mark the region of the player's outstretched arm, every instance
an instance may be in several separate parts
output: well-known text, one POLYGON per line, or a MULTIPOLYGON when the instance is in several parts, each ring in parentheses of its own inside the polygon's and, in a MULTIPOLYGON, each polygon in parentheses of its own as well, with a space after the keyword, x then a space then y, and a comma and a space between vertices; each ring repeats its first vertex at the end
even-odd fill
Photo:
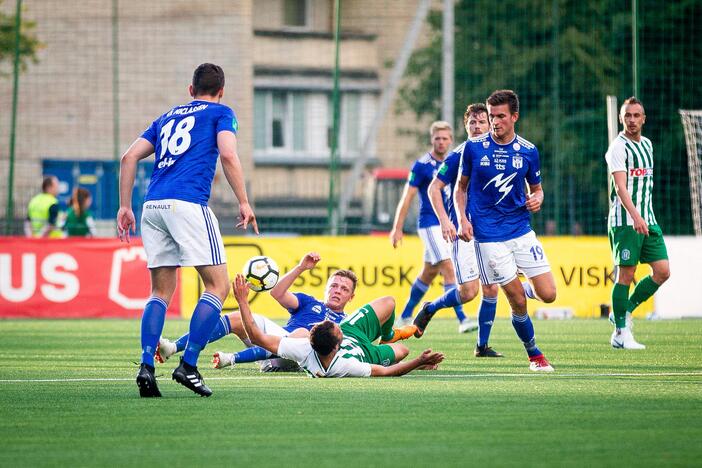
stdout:
POLYGON ((627 189, 626 178, 626 173, 622 171, 612 172, 614 180, 617 195, 621 201, 622 204, 632 218, 634 223, 633 228, 637 233, 647 235, 649 234, 648 227, 645 221, 636 208, 627 189))
POLYGON ((403 236, 403 228, 411 203, 417 192, 417 188, 412 186, 408 182, 405 186, 396 210, 392 229, 390 233, 390 239, 393 246, 395 248, 400 244, 403 236))
POLYGON ((321 256, 315 252, 309 252, 304 256, 296 266, 282 277, 279 280, 275 287, 271 289, 270 294, 281 306, 287 309, 297 309, 299 306, 299 302, 296 296, 289 291, 289 289, 300 275, 306 271, 315 267, 317 263, 321 260, 321 256))
POLYGON ((232 283, 234 295, 239 305, 242 325, 252 344, 259 346, 274 354, 277 354, 281 337, 265 334, 256 324, 249 306, 248 299, 249 288, 242 274, 237 274, 233 283, 232 283))
POLYGON ((386 367, 378 365, 371 365, 371 377, 379 377, 400 376, 408 373, 418 368, 430 369, 434 369, 438 368, 438 364, 443 361, 444 355, 441 353, 432 352, 432 349, 426 349, 422 354, 415 358, 408 361, 400 362, 386 367))
POLYGON ((256 219, 253 211, 249 203, 246 191, 243 174, 243 169, 237 151, 237 143, 236 136, 231 131, 220 131, 217 136, 217 143, 223 171, 228 182, 234 192, 239 204, 239 215, 240 221, 237 225, 245 230, 250 223, 255 233, 259 233, 256 219))
POLYGON ((136 139, 122 156, 120 162, 119 194, 120 200, 120 206, 117 216, 117 221, 118 233, 120 240, 130 242, 130 232, 134 232, 136 223, 132 208, 132 193, 137 166, 139 161, 151 155, 154 151, 154 146, 147 140, 141 137, 136 139))

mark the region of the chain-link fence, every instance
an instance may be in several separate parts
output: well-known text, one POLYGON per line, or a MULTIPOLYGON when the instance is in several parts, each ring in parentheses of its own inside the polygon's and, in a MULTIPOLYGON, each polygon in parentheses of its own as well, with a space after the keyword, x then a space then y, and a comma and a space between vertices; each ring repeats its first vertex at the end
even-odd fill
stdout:
MULTIPOLYGON (((234 107, 240 121, 239 148, 251 196, 265 232, 329 233, 328 202, 334 56, 334 2, 330 0, 182 1, 89 0, 78 2, 23 0, 22 53, 34 50, 36 64, 27 54, 19 75, 13 179, 1 192, 3 232, 19 233, 29 199, 39 191, 42 174, 52 173, 61 179, 63 204, 74 186, 85 186, 94 193, 96 217, 103 219, 108 234, 116 208, 116 159, 156 116, 188 99, 187 87, 193 68, 206 60, 221 64, 228 76, 224 103, 234 107)), ((539 147, 546 198, 543 210, 533 218, 538 233, 567 234, 605 234, 607 209, 605 153, 608 144, 605 96, 629 97, 637 86, 648 115, 644 133, 654 142, 655 161, 654 205, 664 233, 687 234, 692 232, 685 140, 677 109, 702 109, 702 27, 702 0, 666 2, 652 0, 579 2, 573 1, 512 1, 464 0, 455 2, 455 122, 460 128, 462 109, 499 88, 513 88, 521 97, 521 116, 516 130, 539 147)), ((434 1, 391 111, 385 117, 340 232, 355 233, 389 229, 396 198, 386 192, 402 190, 402 180, 380 178, 374 168, 405 168, 428 149, 427 126, 440 115, 441 79, 441 2, 434 1)), ((342 185, 361 148, 420 1, 342 0, 341 5, 339 163, 342 185)), ((4 110, 0 128, 0 168, 9 173, 12 105, 15 1, 1 3, 0 62, 0 107, 4 110)), ((215 181, 211 203, 225 232, 231 232, 235 213, 231 192, 221 174, 215 181)), ((142 185, 148 183, 148 164, 144 169, 142 185)), ((456 141, 465 137, 464 131, 456 131, 456 141)))

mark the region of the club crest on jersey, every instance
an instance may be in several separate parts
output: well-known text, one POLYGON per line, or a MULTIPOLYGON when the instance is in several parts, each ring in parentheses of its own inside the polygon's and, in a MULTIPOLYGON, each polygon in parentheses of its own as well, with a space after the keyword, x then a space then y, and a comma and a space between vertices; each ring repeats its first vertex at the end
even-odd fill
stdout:
POLYGON ((523 167, 523 160, 522 156, 518 155, 516 155, 512 157, 512 164, 515 169, 519 169, 523 167))
POLYGON ((489 141, 483 141, 482 145, 486 150, 488 148, 490 144, 489 141))
POLYGON ((480 166, 490 166, 490 160, 487 155, 486 155, 482 157, 480 161, 480 166))
POLYGON ((516 151, 519 151, 521 149, 521 145, 520 144, 515 142, 513 145, 513 149, 516 151))
POLYGON ((504 195, 495 203, 495 205, 499 204, 511 191, 513 187, 510 183, 518 173, 515 172, 503 179, 504 173, 500 173, 487 182, 483 188, 484 191, 489 185, 494 183, 495 188, 504 195))
POLYGON ((624 249, 621 253, 621 259, 625 261, 629 260, 631 256, 631 254, 629 250, 628 249, 624 249))

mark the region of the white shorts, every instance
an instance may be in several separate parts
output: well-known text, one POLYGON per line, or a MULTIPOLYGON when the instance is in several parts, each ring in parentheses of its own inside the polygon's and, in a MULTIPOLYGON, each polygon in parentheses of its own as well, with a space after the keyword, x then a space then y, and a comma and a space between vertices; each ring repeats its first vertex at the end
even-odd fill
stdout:
POLYGON ((261 315, 253 313, 252 315, 255 322, 259 329, 263 331, 265 334, 274 336, 285 337, 291 333, 273 321, 261 315))
POLYGON ((424 261, 433 265, 451 258, 451 244, 444 240, 441 230, 441 227, 437 225, 424 228, 418 228, 418 234, 424 245, 424 261))
POLYGON ((466 242, 458 238, 453 242, 452 249, 452 258, 458 284, 463 284, 475 280, 479 278, 479 272, 473 240, 466 242))
POLYGON ((506 241, 498 242, 475 242, 475 247, 480 273, 481 284, 496 284, 505 285, 513 280, 520 270, 528 279, 551 271, 548 260, 541 244, 532 230, 530 232, 520 237, 506 241))
POLYGON ((217 265, 226 263, 226 257, 217 219, 211 210, 206 206, 174 199, 146 201, 143 206, 141 221, 142 240, 147 257, 147 268, 170 266, 190 266, 217 265))

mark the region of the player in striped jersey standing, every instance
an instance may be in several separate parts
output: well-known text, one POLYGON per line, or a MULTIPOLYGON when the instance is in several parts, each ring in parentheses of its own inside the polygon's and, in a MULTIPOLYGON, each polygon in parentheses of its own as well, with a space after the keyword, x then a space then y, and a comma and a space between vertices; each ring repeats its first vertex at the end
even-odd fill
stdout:
POLYGON ((636 97, 629 97, 622 105, 619 118, 624 130, 611 142, 605 157, 611 177, 609 191, 611 205, 608 221, 608 232, 614 263, 617 267, 617 278, 612 291, 612 305, 615 328, 610 341, 613 348, 626 349, 646 349, 633 337, 631 315, 637 306, 651 297, 670 276, 669 262, 663 235, 654 215, 652 198, 653 190, 653 148, 650 140, 641 134, 646 118, 644 107, 636 97), (639 281, 630 296, 629 291, 638 263, 649 263, 652 273, 639 281))

